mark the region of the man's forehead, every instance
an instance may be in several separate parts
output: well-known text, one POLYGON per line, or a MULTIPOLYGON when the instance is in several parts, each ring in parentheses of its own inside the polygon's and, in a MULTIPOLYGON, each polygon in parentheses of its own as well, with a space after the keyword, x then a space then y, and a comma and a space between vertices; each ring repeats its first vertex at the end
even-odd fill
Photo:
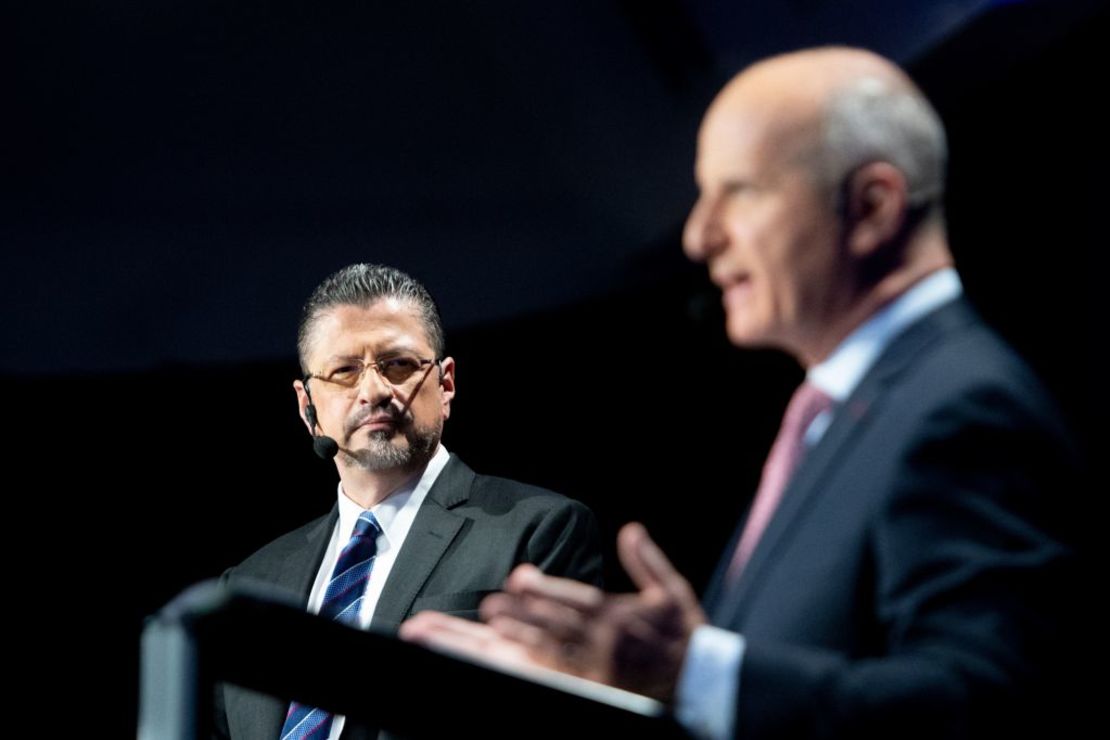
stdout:
POLYGON ((753 81, 741 75, 724 89, 708 110, 699 131, 695 171, 699 182, 707 184, 735 177, 754 176, 757 170, 776 167, 782 163, 794 160, 797 153, 810 147, 819 131, 819 106, 811 96, 801 95, 790 89, 768 84, 758 78, 753 81))
POLYGON ((873 80, 891 90, 912 88, 912 82, 892 63, 866 50, 841 47, 827 47, 785 54, 757 62, 730 80, 710 105, 699 132, 699 161, 704 148, 707 158, 729 151, 772 151, 790 160, 806 152, 819 140, 826 111, 836 94, 866 80, 873 80))
POLYGON ((365 305, 343 304, 327 308, 318 315, 310 335, 312 355, 361 354, 368 342, 372 350, 395 346, 399 348, 427 348, 431 344, 419 311, 411 301, 390 297, 386 297, 365 305))
POLYGON ((745 179, 753 176, 765 165, 771 162, 780 150, 779 138, 765 116, 742 108, 732 107, 723 109, 712 110, 706 117, 699 133, 695 169, 695 174, 700 184, 707 185, 733 179, 745 179))

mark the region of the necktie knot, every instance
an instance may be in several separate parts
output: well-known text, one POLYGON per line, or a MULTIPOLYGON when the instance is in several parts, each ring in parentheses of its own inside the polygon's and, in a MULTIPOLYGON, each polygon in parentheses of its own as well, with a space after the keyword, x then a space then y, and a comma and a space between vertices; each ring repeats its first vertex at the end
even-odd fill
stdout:
POLYGON ((357 538, 370 537, 376 540, 376 537, 382 533, 382 529, 374 514, 368 510, 361 513, 354 526, 352 534, 352 539, 357 538))
POLYGON ((807 382, 797 388, 788 405, 784 419, 781 434, 795 443, 800 443, 807 429, 820 414, 832 407, 832 399, 825 393, 814 385, 807 382))

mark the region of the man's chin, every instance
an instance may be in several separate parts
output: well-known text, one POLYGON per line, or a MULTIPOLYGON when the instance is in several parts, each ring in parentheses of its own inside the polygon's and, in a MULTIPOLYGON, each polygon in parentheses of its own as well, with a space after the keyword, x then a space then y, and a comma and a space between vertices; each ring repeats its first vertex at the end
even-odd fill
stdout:
POLYGON ((730 342, 735 346, 750 349, 782 348, 782 343, 777 340, 777 334, 765 323, 760 322, 750 315, 726 316, 726 334, 730 342))
POLYGON ((371 434, 367 444, 357 449, 342 450, 341 454, 347 463, 368 471, 377 472, 393 470, 412 470, 428 462, 438 445, 438 438, 426 438, 418 436, 414 441, 403 434, 376 432, 371 434))
POLYGON ((372 440, 369 445, 358 449, 346 450, 341 453, 348 464, 370 471, 376 472, 409 467, 413 462, 414 455, 412 449, 402 440, 403 446, 395 445, 388 441, 372 440))

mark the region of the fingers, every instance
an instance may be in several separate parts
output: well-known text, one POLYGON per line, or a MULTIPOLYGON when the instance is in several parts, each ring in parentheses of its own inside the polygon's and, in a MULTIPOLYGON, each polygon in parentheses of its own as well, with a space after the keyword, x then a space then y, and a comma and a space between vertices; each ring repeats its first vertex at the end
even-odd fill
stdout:
POLYGON ((489 621, 489 626, 503 639, 519 647, 534 661, 541 665, 556 669, 568 669, 566 657, 577 643, 560 641, 552 633, 534 625, 511 618, 498 616, 489 621))
POLYGON ((618 534, 618 554, 623 566, 633 581, 642 592, 657 589, 686 608, 697 605, 697 599, 693 589, 685 578, 676 570, 662 551, 651 539, 643 525, 635 522, 624 526, 618 534))
POLYGON ((668 579, 681 578, 662 552, 651 539, 642 524, 634 522, 623 526, 618 535, 618 554, 625 569, 639 588, 643 589, 664 584, 668 579))
POLYGON ((495 594, 484 599, 481 608, 481 618, 507 637, 518 640, 536 648, 541 642, 534 630, 542 631, 545 640, 563 643, 583 641, 586 629, 586 624, 593 612, 576 609, 561 602, 538 596, 511 594, 495 594), (524 625, 532 629, 524 631, 524 625))
POLYGON ((533 566, 519 566, 509 577, 504 592, 486 597, 481 604, 481 616, 502 638, 521 647, 533 661, 545 666, 595 680, 602 680, 608 675, 607 651, 598 649, 600 645, 607 644, 608 623, 604 616, 606 606, 612 598, 593 586, 562 578, 547 576, 533 566))
POLYGON ((482 649, 492 637, 492 630, 488 625, 477 623, 436 612, 427 611, 419 613, 401 624, 398 635, 406 641, 428 645, 449 645, 463 650, 482 649))
POLYGON ((545 575, 533 565, 525 564, 514 569, 505 583, 505 592, 513 595, 534 597, 538 599, 548 599, 576 610, 591 611, 598 609, 604 603, 605 593, 593 586, 569 579, 545 575))
POLYGON ((402 639, 437 650, 462 656, 481 663, 507 668, 523 668, 541 665, 519 643, 504 638, 489 625, 469 621, 435 612, 421 612, 402 624, 398 633, 402 639))
POLYGON ((481 607, 482 618, 496 627, 503 635, 517 639, 535 649, 546 649, 549 644, 563 645, 581 643, 587 640, 590 623, 595 621, 610 597, 596 587, 568 579, 547 576, 532 565, 521 565, 510 574, 503 593, 491 595, 484 600, 481 607), (536 627, 543 633, 535 632, 536 627))

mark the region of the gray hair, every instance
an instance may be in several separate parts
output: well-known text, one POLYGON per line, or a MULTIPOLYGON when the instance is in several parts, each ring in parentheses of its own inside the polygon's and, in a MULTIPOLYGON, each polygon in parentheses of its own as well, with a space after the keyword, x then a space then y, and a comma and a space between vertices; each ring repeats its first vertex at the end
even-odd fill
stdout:
POLYGON ((299 360, 303 372, 308 374, 307 360, 311 335, 316 322, 326 311, 338 306, 349 305, 368 307, 379 300, 391 298, 408 302, 414 307, 423 325, 436 359, 442 359, 445 349, 445 336, 438 308, 425 287, 409 275, 395 268, 365 263, 356 263, 343 268, 326 278, 313 292, 303 307, 297 339, 299 360))
POLYGON ((906 178, 908 206, 912 209, 930 209, 940 204, 943 195, 947 150, 945 130, 938 114, 922 93, 912 86, 903 87, 876 76, 868 76, 856 80, 834 93, 828 102, 823 121, 823 151, 821 156, 823 175, 829 184, 839 184, 854 169, 870 162, 883 161, 895 166, 906 178))

